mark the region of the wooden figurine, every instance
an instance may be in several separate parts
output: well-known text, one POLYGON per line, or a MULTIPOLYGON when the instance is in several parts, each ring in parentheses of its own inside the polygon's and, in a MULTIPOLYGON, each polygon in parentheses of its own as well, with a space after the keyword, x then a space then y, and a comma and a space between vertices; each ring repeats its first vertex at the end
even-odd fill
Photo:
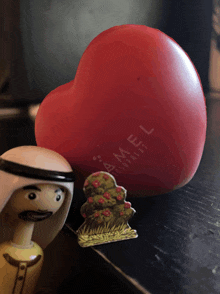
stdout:
POLYGON ((20 146, 12 149, 4 153, 0 158, 0 185, 1 189, 0 200, 0 293, 5 294, 33 294, 43 262, 43 250, 55 237, 62 228, 66 219, 70 206, 72 200, 75 176, 70 165, 62 156, 55 152, 47 149, 35 146, 20 146))
POLYGON ((110 174, 103 171, 102 171, 91 174, 86 180, 83 189, 88 200, 81 206, 81 213, 85 220, 84 222, 77 231, 79 246, 85 247, 123 240, 130 239, 138 237, 136 230, 131 229, 127 221, 134 215, 135 211, 131 206, 130 202, 125 201, 127 192, 125 188, 117 185, 114 177, 110 174))

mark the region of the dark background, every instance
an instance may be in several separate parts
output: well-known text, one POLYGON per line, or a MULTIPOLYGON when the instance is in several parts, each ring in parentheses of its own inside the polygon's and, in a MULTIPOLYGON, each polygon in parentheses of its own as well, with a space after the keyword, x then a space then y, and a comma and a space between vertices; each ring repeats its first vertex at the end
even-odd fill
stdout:
POLYGON ((1 153, 15 146, 35 144, 34 131, 34 122, 29 116, 28 105, 41 102, 46 95, 56 87, 73 79, 81 56, 91 40, 102 31, 112 26, 128 23, 145 24, 159 29, 177 41, 188 54, 199 72, 207 101, 208 124, 206 145, 200 166, 192 181, 184 187, 170 193, 150 198, 145 197, 128 199, 137 212, 130 222, 131 227, 137 230, 139 235, 137 239, 98 246, 94 248, 103 254, 111 263, 106 262, 97 252, 90 248, 83 249, 79 247, 74 232, 83 221, 79 209, 85 200, 82 190, 76 190, 66 227, 48 247, 45 251, 45 261, 38 287, 39 293, 89 293, 93 290, 97 293, 146 293, 147 290, 154 294, 199 294, 220 294, 220 288, 220 170, 219 152, 220 148, 220 101, 211 99, 208 75, 209 69, 210 44, 212 29, 212 0, 166 0, 148 1, 144 0, 90 1, 26 0, 14 1, 0 0, 1 24, 0 47, 1 51, 0 102, 0 111, 5 107, 19 107, 20 112, 16 115, 0 116, 0 149, 1 153), (129 277, 133 278, 142 286, 142 290, 133 284, 129 277), (115 264, 126 276, 114 269, 115 264))
POLYGON ((10 70, 6 85, 2 84, 2 94, 8 93, 12 96, 2 97, 2 101, 10 101, 15 99, 20 106, 29 103, 40 102, 53 89, 74 79, 79 61, 84 51, 92 39, 105 30, 113 26, 132 23, 145 25, 157 28, 167 34, 180 44, 188 54, 195 65, 200 75, 205 93, 209 91, 208 73, 209 63, 211 29, 212 1, 208 0, 135 0, 112 0, 108 1, 94 0, 67 0, 63 1, 53 0, 22 0, 18 1, 10 0, 0 0, 1 16, 1 26, 2 30, 0 39, 1 59, 7 60, 10 70))

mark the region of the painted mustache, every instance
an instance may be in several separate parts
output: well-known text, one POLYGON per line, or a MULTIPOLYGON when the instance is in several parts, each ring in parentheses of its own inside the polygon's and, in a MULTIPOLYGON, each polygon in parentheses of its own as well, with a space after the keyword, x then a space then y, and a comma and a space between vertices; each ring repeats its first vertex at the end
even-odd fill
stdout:
POLYGON ((48 212, 47 210, 47 212, 35 211, 27 210, 29 211, 24 211, 20 213, 19 213, 18 217, 23 220, 26 221, 36 222, 44 220, 48 218, 53 214, 52 212, 48 212))

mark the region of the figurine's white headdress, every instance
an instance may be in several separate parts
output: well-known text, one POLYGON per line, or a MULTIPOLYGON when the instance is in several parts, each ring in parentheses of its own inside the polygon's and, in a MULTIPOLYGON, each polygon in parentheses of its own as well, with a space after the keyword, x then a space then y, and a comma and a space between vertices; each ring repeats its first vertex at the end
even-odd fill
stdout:
POLYGON ((4 153, 0 158, 0 243, 6 241, 11 240, 13 235, 13 228, 11 223, 7 221, 7 203, 14 192, 24 186, 38 184, 56 184, 66 188, 67 194, 61 208, 53 215, 44 221, 35 223, 32 240, 39 244, 43 249, 54 239, 65 223, 72 200, 75 176, 70 165, 62 156, 55 152, 47 149, 35 146, 20 146, 12 149, 4 153))

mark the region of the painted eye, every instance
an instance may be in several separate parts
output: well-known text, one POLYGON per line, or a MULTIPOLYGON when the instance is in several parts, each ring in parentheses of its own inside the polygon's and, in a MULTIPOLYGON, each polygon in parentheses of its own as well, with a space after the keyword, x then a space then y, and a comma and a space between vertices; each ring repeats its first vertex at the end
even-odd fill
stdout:
POLYGON ((62 195, 57 195, 56 197, 56 201, 60 201, 62 197, 60 196, 62 195))
POLYGON ((36 199, 36 197, 37 197, 35 193, 30 193, 28 196, 29 199, 32 200, 36 199))

